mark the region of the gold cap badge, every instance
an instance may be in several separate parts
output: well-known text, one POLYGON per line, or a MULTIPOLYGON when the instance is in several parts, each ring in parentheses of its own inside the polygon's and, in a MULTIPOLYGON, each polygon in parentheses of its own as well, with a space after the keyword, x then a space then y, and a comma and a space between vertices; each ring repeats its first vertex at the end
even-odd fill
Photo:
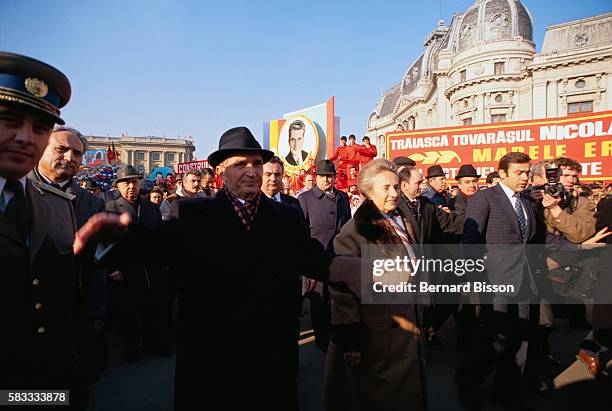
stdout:
POLYGON ((27 78, 25 81, 25 87, 28 92, 40 98, 44 98, 48 92, 48 87, 46 83, 36 78, 27 78))

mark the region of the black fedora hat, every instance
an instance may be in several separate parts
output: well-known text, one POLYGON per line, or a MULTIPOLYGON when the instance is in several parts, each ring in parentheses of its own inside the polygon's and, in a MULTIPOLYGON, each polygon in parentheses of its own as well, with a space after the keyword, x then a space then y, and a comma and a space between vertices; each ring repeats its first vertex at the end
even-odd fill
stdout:
POLYGON ((41 61, 22 55, 6 52, 0 52, 0 104, 11 106, 30 111, 52 119, 56 123, 64 125, 64 121, 60 118, 60 109, 67 104, 71 96, 71 87, 68 78, 61 72, 55 68, 41 61))
POLYGON ((446 175, 443 169, 440 165, 433 165, 428 168, 426 178, 429 178, 442 176, 446 176, 446 175))
POLYGON ((246 127, 236 127, 226 131, 220 138, 219 143, 219 149, 208 156, 208 161, 211 167, 216 167, 227 158, 235 154, 248 152, 259 153, 262 155, 264 163, 270 160, 274 155, 273 151, 263 149, 250 130, 246 127))
POLYGON ((464 177, 473 177, 480 178, 481 175, 477 173, 476 169, 470 164, 466 164, 461 166, 458 173, 455 178, 456 179, 464 177))
POLYGON ((316 163, 316 174, 319 175, 336 175, 336 171, 334 163, 330 160, 326 159, 320 161, 316 163))
POLYGON ((115 180, 115 184, 121 181, 129 179, 136 178, 142 179, 143 175, 139 173, 138 172, 132 165, 122 165, 118 170, 117 172, 117 176, 115 180))

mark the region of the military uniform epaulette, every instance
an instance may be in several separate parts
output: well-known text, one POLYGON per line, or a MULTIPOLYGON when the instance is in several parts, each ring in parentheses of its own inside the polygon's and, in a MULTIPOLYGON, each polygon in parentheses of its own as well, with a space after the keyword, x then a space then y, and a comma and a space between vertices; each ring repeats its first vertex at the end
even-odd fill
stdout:
POLYGON ((57 195, 66 199, 71 202, 76 196, 62 191, 48 184, 41 182, 37 180, 29 180, 33 185, 40 193, 44 195, 44 194, 41 190, 57 195))

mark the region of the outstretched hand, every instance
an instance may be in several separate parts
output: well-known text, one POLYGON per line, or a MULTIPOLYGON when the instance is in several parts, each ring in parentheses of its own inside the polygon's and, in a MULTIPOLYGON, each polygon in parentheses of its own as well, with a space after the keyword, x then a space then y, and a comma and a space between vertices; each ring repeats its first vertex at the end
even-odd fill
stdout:
POLYGON ((73 250, 75 254, 79 254, 86 246, 90 242, 96 240, 109 239, 124 234, 131 222, 131 217, 127 212, 120 215, 109 213, 98 213, 90 218, 77 232, 73 244, 73 250))
POLYGON ((608 227, 604 227, 603 229, 598 232, 592 237, 582 243, 582 249, 588 249, 601 247, 605 247, 607 243, 601 243, 599 242, 612 234, 612 231, 608 231, 608 227))

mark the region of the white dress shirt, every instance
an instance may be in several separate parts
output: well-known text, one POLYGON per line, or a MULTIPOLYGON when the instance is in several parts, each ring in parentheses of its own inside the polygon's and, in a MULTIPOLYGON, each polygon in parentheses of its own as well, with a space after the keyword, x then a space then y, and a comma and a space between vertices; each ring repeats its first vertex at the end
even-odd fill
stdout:
POLYGON ((516 198, 515 196, 515 192, 511 189, 501 182, 499 184, 512 205, 513 210, 516 210, 516 201, 521 201, 522 208, 526 223, 528 222, 528 218, 526 210, 525 205, 520 196, 520 192, 516 198))

